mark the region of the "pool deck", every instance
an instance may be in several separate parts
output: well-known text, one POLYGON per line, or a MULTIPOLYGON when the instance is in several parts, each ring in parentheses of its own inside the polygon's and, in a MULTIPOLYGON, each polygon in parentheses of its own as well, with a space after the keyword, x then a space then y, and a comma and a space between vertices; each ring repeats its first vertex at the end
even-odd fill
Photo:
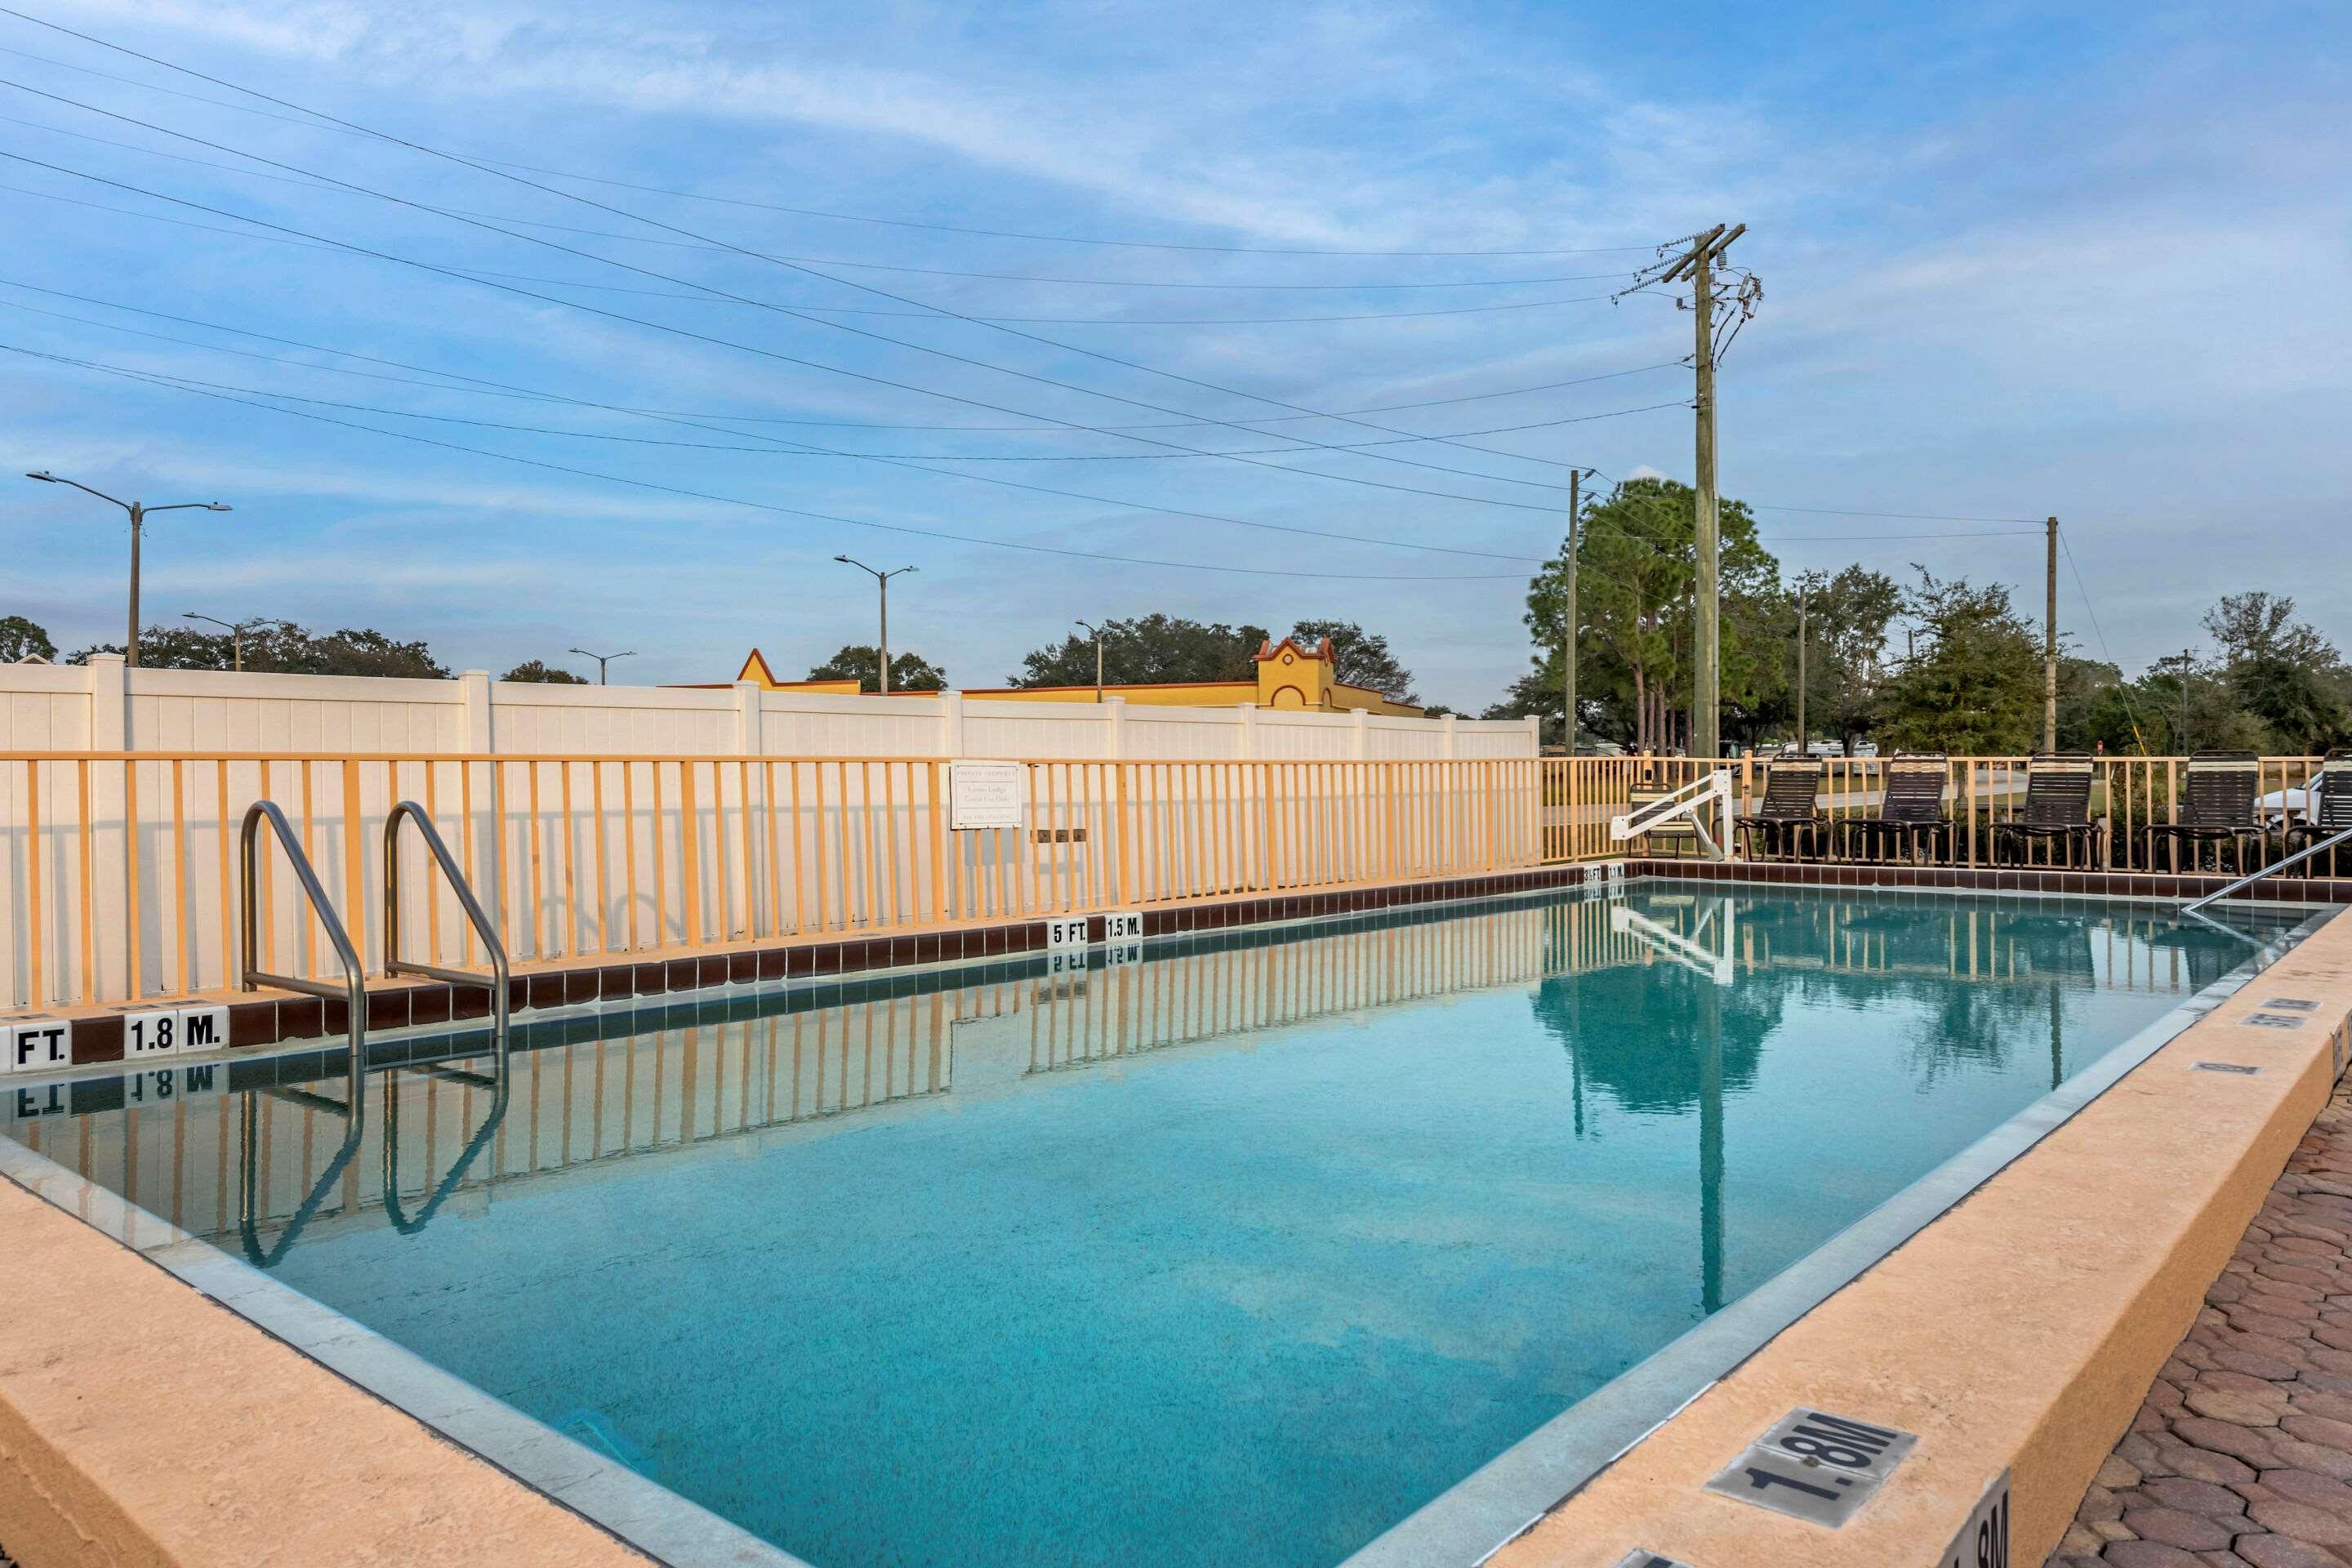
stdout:
POLYGON ((2352 1089, 2340 1088, 2295 1152, 2206 1299, 2195 1326, 2173 1351, 2121 1442, 2101 1467, 2052 1562, 2055 1568, 2337 1568, 2352 1560, 2352 1089))

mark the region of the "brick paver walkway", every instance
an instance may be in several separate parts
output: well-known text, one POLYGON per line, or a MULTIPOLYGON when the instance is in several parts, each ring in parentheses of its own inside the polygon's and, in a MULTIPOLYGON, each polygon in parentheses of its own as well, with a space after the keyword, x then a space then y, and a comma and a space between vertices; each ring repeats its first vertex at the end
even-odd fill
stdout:
POLYGON ((2197 1322, 2163 1368, 2126 1435, 2103 1466, 2052 1563, 2071 1568, 2346 1568, 2352 1563, 2352 1091, 2339 1090, 2294 1156, 2230 1262, 2210 1290, 2197 1322))

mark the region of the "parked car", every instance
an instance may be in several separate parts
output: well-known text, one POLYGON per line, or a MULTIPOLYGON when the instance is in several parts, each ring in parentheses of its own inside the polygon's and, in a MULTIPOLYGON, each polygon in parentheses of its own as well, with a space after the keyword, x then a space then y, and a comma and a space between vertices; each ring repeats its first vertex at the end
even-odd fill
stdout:
POLYGON ((1853 757, 1859 759, 1876 758, 1879 754, 1879 747, 1873 742, 1861 742, 1856 743, 1852 753, 1853 757))

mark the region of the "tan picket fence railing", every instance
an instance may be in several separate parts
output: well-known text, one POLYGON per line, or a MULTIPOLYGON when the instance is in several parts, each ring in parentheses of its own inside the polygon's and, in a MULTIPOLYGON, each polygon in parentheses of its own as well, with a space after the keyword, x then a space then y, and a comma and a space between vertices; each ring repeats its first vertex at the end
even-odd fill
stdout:
MULTIPOLYGON (((1547 861, 1580 860, 1626 852, 1608 837, 1610 819, 1626 811, 1632 790, 1644 783, 1676 788, 1698 778, 1702 764, 1690 758, 1582 757, 1544 759, 1544 848, 1547 861)), ((2102 756, 2095 759, 2090 816, 2102 825, 2097 868, 2181 871, 2195 869, 2177 844, 2149 841, 2147 826, 2179 821, 2187 758, 2175 756, 2102 756)), ((1995 825, 2020 818, 2028 795, 2028 756, 1951 756, 1944 802, 1954 826, 1949 862, 1970 867, 1992 863, 1995 825)), ((1838 825, 1874 816, 1883 802, 1890 756, 1827 759, 1819 804, 1831 828, 1822 837, 1834 858, 1843 838, 1838 825)), ((2262 823, 2275 830, 2304 819, 2305 792, 2322 760, 2314 756, 2274 756, 2259 759, 2257 798, 2262 823)), ((1769 762, 1750 757, 1716 765, 1729 768, 1740 809, 1762 799, 1769 762)), ((2252 868, 2251 846, 2231 846, 2204 858, 2205 868, 2241 871, 2252 868)), ((2050 856, 2046 846, 2036 853, 2036 865, 2050 856)))
MULTIPOLYGON (((1021 826, 961 831, 950 826, 946 760, 842 757, 394 755, 141 752, 0 753, 0 1007, 120 1002, 220 989, 236 982, 236 829, 250 802, 271 798, 285 811, 372 973, 383 963, 383 823, 394 804, 415 799, 438 826, 517 963, 643 954, 804 937, 894 934, 954 925, 1491 871, 1539 861, 1537 759, 1348 761, 1032 761, 1022 763, 1021 826)), ((256 910, 261 970, 314 977, 336 965, 283 863, 264 845, 256 910)), ((436 963, 473 964, 478 944, 411 840, 404 844, 401 951, 436 963)))
MULTIPOLYGON (((1695 780, 1696 760, 1633 758, 1295 761, 1036 760, 1022 763, 1021 827, 956 830, 950 823, 946 759, 586 755, 501 756, 149 751, 0 753, 0 1009, 114 1003, 219 990, 236 982, 236 828, 251 801, 274 799, 290 819, 373 973, 383 955, 383 822, 398 800, 415 799, 439 826, 518 963, 687 952, 749 942, 902 933, 961 924, 1478 874, 1647 851, 1609 836, 1638 784, 1695 780)), ((2103 758, 2092 809, 2108 823, 2100 864, 2186 869, 2168 846, 2151 852, 2143 826, 2177 816, 2184 758, 2103 758)), ((2023 808, 2026 758, 1951 759, 1952 858, 1969 865, 1990 860, 1993 826, 2023 808)), ((282 862, 266 847, 256 910, 262 970, 316 977, 335 964, 282 862)), ((473 964, 477 943, 411 838, 400 850, 417 891, 402 903, 400 950, 436 963, 473 964)), ((1822 800, 1833 822, 1870 816, 1883 795, 1886 758, 1832 760, 1822 800)), ((2294 819, 2315 758, 2265 758, 2263 792, 2286 795, 2273 820, 2294 819)), ((1765 763, 1729 763, 1742 805, 1761 797, 1765 763)))

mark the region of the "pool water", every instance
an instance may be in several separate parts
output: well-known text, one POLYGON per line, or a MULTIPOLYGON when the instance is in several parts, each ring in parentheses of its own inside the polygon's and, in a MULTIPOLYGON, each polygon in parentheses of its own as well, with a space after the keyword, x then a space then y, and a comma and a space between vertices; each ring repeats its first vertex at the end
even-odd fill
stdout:
MULTIPOLYGON (((1330 1568, 1539 1425, 1777 1272, 2246 958, 2246 938, 2142 906, 1641 882, 1630 891, 1156 944, 1076 974, 1020 963, 732 1000, 608 1038, 609 1018, 541 1029, 517 1039, 506 1113, 486 1140, 486 1060, 378 1074, 363 1151, 312 1197, 341 1131, 292 1086, 12 1121, 5 1129, 525 1411, 822 1568, 1125 1563, 1330 1568), (381 1202, 383 1138, 394 1141, 394 1206, 381 1202)), ((314 1057, 293 1070, 338 1093, 337 1069, 314 1057)))

